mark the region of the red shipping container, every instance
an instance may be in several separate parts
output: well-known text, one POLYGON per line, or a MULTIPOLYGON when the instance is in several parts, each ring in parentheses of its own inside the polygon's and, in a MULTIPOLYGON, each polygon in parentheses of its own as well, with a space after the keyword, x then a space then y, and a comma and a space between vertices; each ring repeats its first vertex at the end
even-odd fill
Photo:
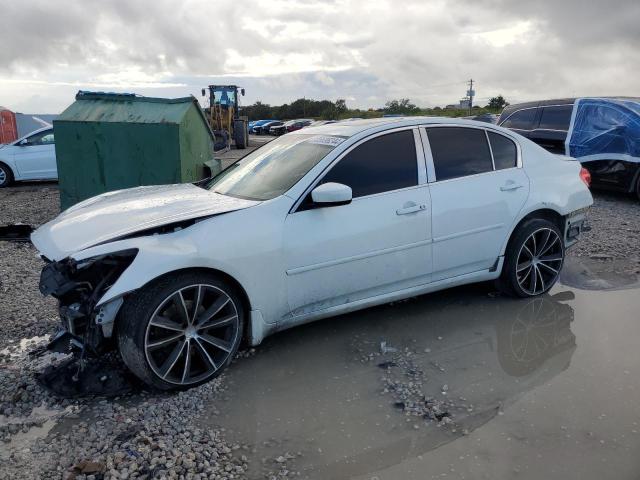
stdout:
POLYGON ((18 138, 17 125, 15 114, 11 111, 5 108, 0 106, 0 144, 9 143, 14 141, 18 138))

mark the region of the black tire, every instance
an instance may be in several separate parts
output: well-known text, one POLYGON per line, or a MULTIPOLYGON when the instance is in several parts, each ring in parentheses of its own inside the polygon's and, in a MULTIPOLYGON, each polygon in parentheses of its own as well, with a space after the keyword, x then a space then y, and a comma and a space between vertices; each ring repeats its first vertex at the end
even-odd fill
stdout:
POLYGON ((555 224, 545 219, 533 218, 520 225, 510 240, 505 253, 505 259, 500 278, 496 282, 497 287, 504 293, 513 296, 525 298, 544 294, 553 286, 558 279, 563 264, 565 252, 562 232, 555 224), (546 244, 554 240, 552 245, 546 244), (531 258, 527 263, 526 258, 531 258), (536 247, 539 251, 533 251, 536 247))
POLYGON ((246 123, 241 120, 235 120, 234 123, 234 137, 235 145, 237 149, 246 149, 246 140, 245 131, 246 123))
POLYGON ((204 383, 219 375, 232 361, 241 342, 246 314, 240 293, 231 285, 210 273, 191 271, 162 277, 139 290, 127 298, 118 316, 117 333, 118 348, 126 366, 147 385, 164 390, 187 389, 204 383), (196 330, 198 311, 205 317, 207 312, 215 310, 216 294, 226 295, 229 301, 202 323, 209 324, 219 323, 236 315, 233 326, 219 325, 196 330), (193 324, 189 327, 194 331, 181 333, 172 327, 179 322, 167 312, 173 311, 180 316, 173 296, 179 296, 186 317, 193 317, 193 324), (163 347, 156 346, 166 341, 164 335, 160 337, 157 331, 164 332, 172 342, 163 347), (210 339, 223 343, 225 350, 210 343, 210 339), (167 319, 170 329, 159 325, 161 319, 167 319), (167 370, 164 379, 157 370, 167 370), (208 308, 205 300, 213 300, 208 308), (166 358, 159 366, 158 359, 166 358), (218 313, 223 316, 216 320, 218 313), (166 310, 159 310, 166 305, 166 310), (182 334, 182 338, 174 339, 182 334), (174 355, 179 348, 179 353, 174 355))
POLYGON ((11 169, 4 163, 0 162, 0 188, 4 188, 9 186, 13 183, 14 179, 13 173, 11 169))
POLYGON ((640 201, 640 176, 639 174, 636 182, 635 191, 635 192, 637 200, 640 201))

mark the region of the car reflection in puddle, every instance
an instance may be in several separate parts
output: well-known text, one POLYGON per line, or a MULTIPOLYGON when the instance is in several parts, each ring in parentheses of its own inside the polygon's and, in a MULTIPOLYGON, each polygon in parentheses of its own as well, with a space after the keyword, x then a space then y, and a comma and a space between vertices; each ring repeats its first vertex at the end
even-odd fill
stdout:
POLYGON ((569 366, 576 344, 571 328, 573 308, 563 302, 574 298, 570 291, 528 300, 519 300, 491 296, 485 286, 475 286, 422 297, 334 318, 281 333, 266 341, 254 356, 236 364, 228 374, 228 401, 208 408, 221 411, 209 421, 224 426, 232 439, 247 443, 254 474, 259 475, 285 469, 300 473, 303 478, 345 478, 370 473, 421 455, 472 431, 501 413, 504 408, 535 387, 548 381, 569 366), (389 374, 418 394, 411 400, 440 402, 447 411, 446 418, 429 418, 398 408, 398 395, 411 396, 406 392, 385 390, 389 374), (409 374, 401 368, 408 364, 412 365, 409 374))

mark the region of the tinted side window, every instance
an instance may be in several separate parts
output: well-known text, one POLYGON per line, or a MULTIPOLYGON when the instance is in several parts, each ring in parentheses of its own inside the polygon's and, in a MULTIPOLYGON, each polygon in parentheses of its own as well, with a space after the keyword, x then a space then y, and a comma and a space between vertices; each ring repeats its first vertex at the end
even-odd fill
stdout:
POLYGON ((352 189, 354 198, 407 187, 417 185, 418 181, 417 162, 414 138, 412 130, 407 130, 377 137, 367 141, 350 152, 335 165, 322 180, 322 183, 334 182, 349 185, 352 189))
POLYGON ((490 142, 496 170, 515 167, 517 164, 517 151, 515 143, 503 135, 487 131, 490 142))
POLYGON ((511 128, 518 129, 529 130, 533 127, 533 122, 535 118, 537 110, 535 107, 528 109, 517 111, 513 114, 504 122, 500 125, 506 128, 511 128))
POLYGON ((436 177, 438 181, 492 171, 493 167, 491 156, 484 130, 460 127, 441 127, 427 129, 429 141, 434 162, 436 177))
POLYGON ((568 130, 571 118, 573 107, 573 105, 565 105, 561 106, 543 107, 539 126, 538 128, 543 129, 564 130, 564 131, 568 130))

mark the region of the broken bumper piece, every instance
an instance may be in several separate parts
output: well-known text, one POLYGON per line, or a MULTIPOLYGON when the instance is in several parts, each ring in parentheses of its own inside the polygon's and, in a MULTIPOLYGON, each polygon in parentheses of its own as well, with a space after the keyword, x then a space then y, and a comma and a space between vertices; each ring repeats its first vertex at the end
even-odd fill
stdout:
POLYGON ((81 340, 71 334, 67 331, 61 329, 53 338, 46 347, 47 350, 60 353, 70 353, 82 351, 83 347, 81 340))
POLYGON ((87 349, 96 352, 106 346, 105 339, 112 337, 113 325, 118 311, 123 302, 122 298, 115 299, 96 308, 97 303, 134 260, 138 250, 133 249, 108 254, 79 261, 69 258, 56 262, 50 262, 42 270, 39 288, 43 295, 51 295, 59 301, 59 311, 62 329, 54 338, 48 347, 50 350, 67 353, 87 349))

